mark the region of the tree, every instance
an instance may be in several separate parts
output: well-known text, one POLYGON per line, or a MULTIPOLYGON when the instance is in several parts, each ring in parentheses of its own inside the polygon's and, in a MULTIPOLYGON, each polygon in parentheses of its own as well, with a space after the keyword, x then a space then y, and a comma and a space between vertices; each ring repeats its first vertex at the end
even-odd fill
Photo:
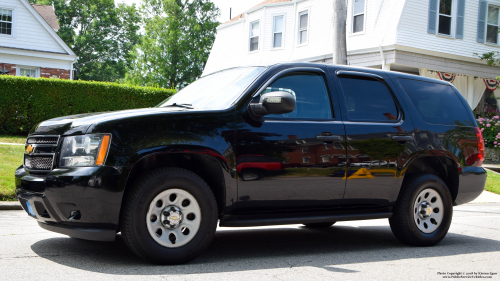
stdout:
POLYGON ((75 71, 75 79, 103 81, 114 81, 125 76, 126 71, 130 66, 130 52, 139 41, 140 37, 138 33, 141 17, 134 4, 130 6, 123 4, 115 5, 114 0, 30 0, 39 4, 53 5, 60 25, 58 34, 63 40, 75 53, 79 58, 74 65, 75 71))
POLYGON ((220 24, 216 20, 220 13, 218 8, 211 2, 207 0, 145 0, 143 5, 144 27, 145 34, 134 52, 135 60, 127 75, 125 81, 137 85, 155 85, 168 88, 181 87, 193 81, 201 75, 207 60, 215 38, 216 27, 220 24))
POLYGON ((487 52, 480 55, 477 53, 473 53, 480 59, 486 61, 489 66, 495 66, 500 64, 500 57, 499 59, 500 52, 496 51, 489 51, 491 52, 487 52))

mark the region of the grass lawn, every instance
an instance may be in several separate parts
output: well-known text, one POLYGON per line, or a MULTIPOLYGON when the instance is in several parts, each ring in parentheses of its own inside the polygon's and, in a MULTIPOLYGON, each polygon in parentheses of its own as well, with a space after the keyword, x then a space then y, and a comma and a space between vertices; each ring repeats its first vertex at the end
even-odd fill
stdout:
POLYGON ((15 200, 14 194, 15 188, 14 173, 17 167, 22 166, 22 162, 24 150, 24 146, 12 145, 0 145, 0 201, 15 200))
POLYGON ((26 136, 16 136, 4 135, 0 135, 0 143, 17 143, 24 144, 26 141, 26 136))
POLYGON ((487 170, 487 178, 485 190, 486 188, 486 190, 500 195, 500 175, 498 174, 487 170))

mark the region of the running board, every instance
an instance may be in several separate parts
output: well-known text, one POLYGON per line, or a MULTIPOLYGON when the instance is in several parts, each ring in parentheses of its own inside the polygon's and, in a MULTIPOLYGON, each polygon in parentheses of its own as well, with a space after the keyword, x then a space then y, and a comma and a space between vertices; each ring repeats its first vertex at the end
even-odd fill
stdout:
POLYGON ((226 215, 221 218, 219 225, 225 227, 243 227, 262 226, 277 225, 298 224, 321 223, 326 222, 345 221, 377 219, 392 218, 392 212, 376 212, 374 213, 341 214, 317 214, 310 216, 293 216, 293 214, 274 215, 226 215))

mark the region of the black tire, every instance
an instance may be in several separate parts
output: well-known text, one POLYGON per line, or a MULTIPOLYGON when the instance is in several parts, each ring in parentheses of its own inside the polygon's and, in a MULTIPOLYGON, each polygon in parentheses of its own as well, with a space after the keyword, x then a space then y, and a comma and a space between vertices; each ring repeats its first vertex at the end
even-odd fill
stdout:
POLYGON ((406 244, 414 246, 431 246, 440 242, 446 235, 451 224, 453 211, 452 200, 449 190, 443 180, 437 176, 432 174, 422 174, 408 180, 403 186, 393 211, 393 216, 389 220, 391 229, 397 239, 406 244), (419 229, 415 220, 414 213, 419 214, 415 211, 419 207, 414 205, 418 195, 426 189, 431 189, 438 193, 441 198, 443 207, 443 216, 441 221, 437 228, 430 233, 425 233, 419 229))
POLYGON ((141 176, 125 194, 123 206, 120 219, 120 224, 123 241, 135 254, 144 259, 157 264, 178 264, 185 263, 194 259, 200 255, 210 244, 215 234, 218 216, 217 207, 214 195, 208 185, 197 175, 187 170, 176 168, 159 168, 141 176), (166 190, 175 188, 183 190, 190 193, 196 200, 200 208, 201 216, 201 221, 198 231, 192 240, 180 247, 174 248, 165 247, 157 243, 151 236, 147 229, 146 218, 149 206, 152 201, 157 195, 166 190))
POLYGON ((316 229, 321 228, 326 228, 330 227, 337 222, 325 222, 323 223, 313 223, 303 224, 305 226, 303 227, 316 229))

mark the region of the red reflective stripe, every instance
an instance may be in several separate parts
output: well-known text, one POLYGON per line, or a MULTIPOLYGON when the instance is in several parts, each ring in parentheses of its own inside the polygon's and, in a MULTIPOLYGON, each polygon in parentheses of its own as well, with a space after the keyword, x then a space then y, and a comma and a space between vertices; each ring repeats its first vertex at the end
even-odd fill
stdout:
POLYGON ((247 162, 245 163, 239 164, 237 167, 237 172, 239 172, 243 169, 254 169, 273 170, 279 170, 283 169, 281 163, 273 162, 247 162))

